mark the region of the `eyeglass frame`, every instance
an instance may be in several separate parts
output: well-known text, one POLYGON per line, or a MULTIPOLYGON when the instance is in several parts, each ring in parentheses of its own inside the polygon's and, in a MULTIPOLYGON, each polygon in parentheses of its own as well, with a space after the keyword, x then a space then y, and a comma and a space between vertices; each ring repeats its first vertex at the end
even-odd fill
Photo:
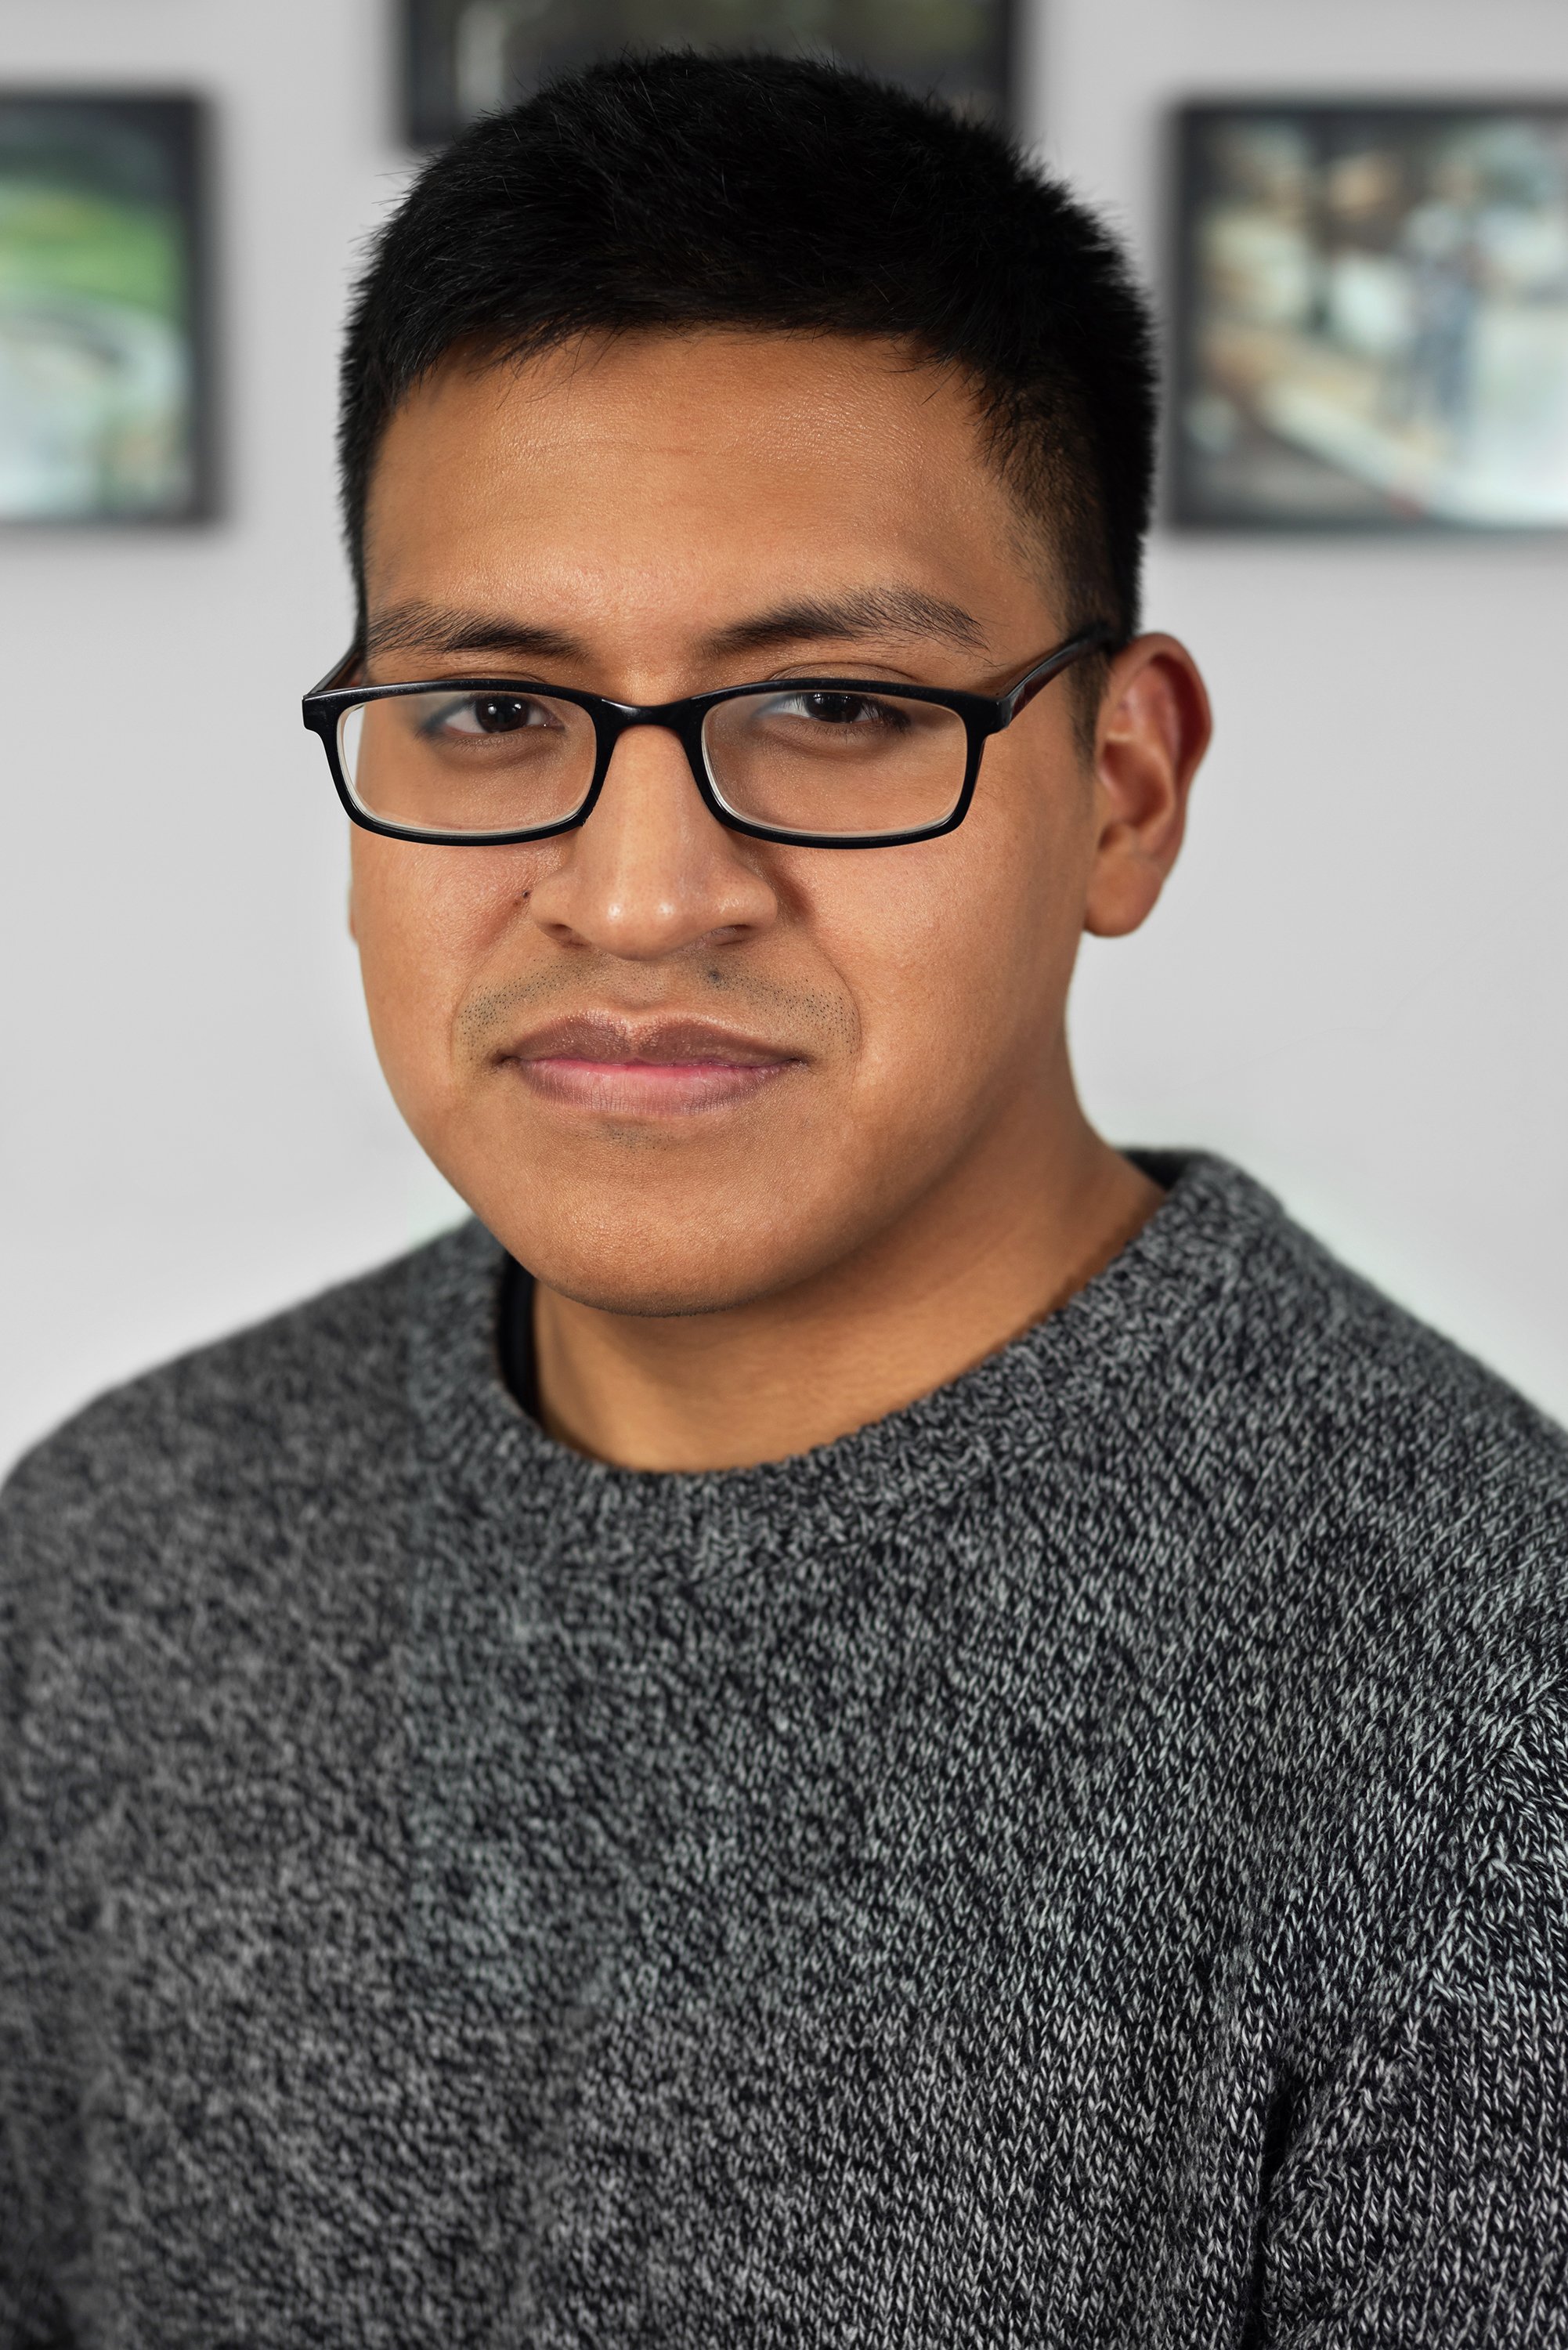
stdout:
POLYGON ((558 836, 586 823, 599 797, 618 743, 626 733, 644 724, 663 728, 680 740, 704 806, 724 827, 753 838, 785 845, 844 849, 901 846, 942 837, 961 824, 971 804, 986 742, 1007 728, 1044 687, 1084 657, 1117 641, 1113 629, 1100 622, 1080 630, 1047 653, 1000 696, 880 680, 811 674, 733 685, 655 705, 629 704, 598 694, 523 677, 463 676, 370 686, 337 682, 362 657, 355 649, 302 699, 302 723, 323 742, 337 794, 351 821, 381 837, 440 847, 502 847, 558 836), (936 824, 894 833, 823 834, 771 827, 741 816, 723 804, 707 764, 703 731, 708 712, 726 701, 785 691, 894 695, 949 709, 966 727, 966 769, 953 811, 936 824), (377 817, 356 801, 343 767, 339 745, 340 713, 368 702, 431 692, 538 694, 584 709, 596 729, 596 767, 583 799, 570 816, 539 827, 464 834, 404 826, 377 817))

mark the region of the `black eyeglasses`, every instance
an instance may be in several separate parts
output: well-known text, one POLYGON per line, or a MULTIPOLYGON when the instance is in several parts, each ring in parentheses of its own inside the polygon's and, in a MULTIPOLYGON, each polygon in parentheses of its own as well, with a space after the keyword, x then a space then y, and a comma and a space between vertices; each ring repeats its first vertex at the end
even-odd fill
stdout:
POLYGON ((680 740, 705 806, 726 827, 760 839, 839 849, 898 845, 935 837, 956 828, 969 809, 986 740, 1008 727, 1044 687, 1085 655, 1115 641, 1110 629, 1095 625, 1055 647, 1001 697, 835 676, 807 676, 730 687, 656 705, 631 705, 569 688, 513 678, 472 677, 371 687, 339 682, 358 658, 352 654, 302 702, 304 724, 322 739, 338 796, 354 822, 384 836, 426 844, 502 846, 548 837, 582 824, 593 810, 620 735, 638 725, 665 727, 680 740))

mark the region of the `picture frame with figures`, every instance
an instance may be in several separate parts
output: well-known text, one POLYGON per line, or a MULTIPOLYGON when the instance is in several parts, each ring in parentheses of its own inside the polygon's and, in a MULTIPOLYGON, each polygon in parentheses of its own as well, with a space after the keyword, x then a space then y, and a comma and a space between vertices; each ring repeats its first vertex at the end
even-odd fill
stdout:
POLYGON ((1188 106, 1177 123, 1175 349, 1169 469, 1171 518, 1180 526, 1212 529, 1549 532, 1568 528, 1568 105, 1534 97, 1520 102, 1230 100, 1188 106))

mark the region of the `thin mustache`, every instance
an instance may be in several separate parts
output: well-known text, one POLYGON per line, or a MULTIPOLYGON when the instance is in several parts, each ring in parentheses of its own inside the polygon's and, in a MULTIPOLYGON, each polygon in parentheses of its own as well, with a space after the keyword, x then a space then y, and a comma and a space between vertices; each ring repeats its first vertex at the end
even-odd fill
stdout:
POLYGON ((716 1012, 721 1007, 755 1024, 753 1030, 726 1029, 722 1019, 712 1024, 731 1038, 789 1035, 801 1038, 806 1048, 769 1046, 794 1058, 805 1057, 811 1039, 821 1049, 854 1050, 859 1039, 859 1022, 850 1003, 834 993, 780 984, 763 972, 732 971, 705 961, 687 974, 686 1003, 627 1003, 624 970, 602 970, 590 978, 587 972, 555 970, 522 974, 472 994, 455 1014, 455 1037, 466 1055, 483 1062, 514 1054, 514 1039, 542 1035, 550 1024, 588 1019, 628 1030, 664 1024, 708 1025, 691 1006, 691 993, 708 993, 716 1012), (597 1003, 583 1002, 591 992, 600 997, 597 1003))
POLYGON ((500 1057, 515 1060, 562 1058, 602 1064, 765 1066, 797 1061, 804 1056, 798 1052, 700 1018, 661 1015, 640 1021, 600 1011, 556 1018, 508 1042, 500 1057))

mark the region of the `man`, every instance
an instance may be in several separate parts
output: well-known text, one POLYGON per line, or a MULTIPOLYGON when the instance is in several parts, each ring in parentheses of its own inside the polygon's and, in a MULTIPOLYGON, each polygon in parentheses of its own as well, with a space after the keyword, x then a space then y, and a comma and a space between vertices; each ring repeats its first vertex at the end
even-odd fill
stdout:
POLYGON ((352 654, 306 705, 353 823, 352 916, 379 1056, 407 1120, 476 1217, 427 1251, 95 1404, 17 1472, 5 1513, 0 2341, 15 2344, 1518 2345, 1566 2342, 1563 1443, 1521 1402, 1331 1263, 1242 1173, 1208 1158, 1120 1156, 1089 1128, 1073 1092, 1064 1014, 1077 937, 1135 929, 1172 867, 1209 720, 1191 660, 1136 619, 1153 421, 1145 313, 1105 232, 988 131, 820 65, 667 57, 565 80, 436 160, 382 237, 349 337, 342 447, 362 618, 352 654))

